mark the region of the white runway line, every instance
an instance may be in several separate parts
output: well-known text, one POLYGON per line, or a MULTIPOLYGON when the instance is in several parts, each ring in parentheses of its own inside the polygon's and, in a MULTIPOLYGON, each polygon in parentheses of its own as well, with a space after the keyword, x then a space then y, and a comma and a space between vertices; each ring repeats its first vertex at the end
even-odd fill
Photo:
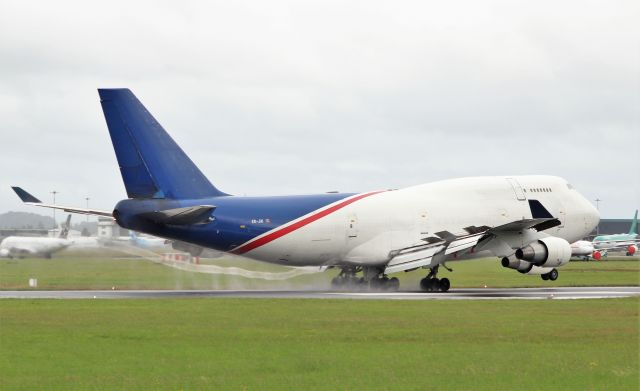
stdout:
POLYGON ((410 292, 343 292, 321 291, 283 291, 231 290, 117 290, 85 291, 0 291, 0 298, 53 299, 116 299, 131 298, 136 299, 153 298, 157 299, 170 298, 260 298, 279 299, 288 298, 321 299, 402 300, 495 300, 514 299, 525 300, 570 299, 593 299, 635 297, 640 296, 640 287, 594 287, 566 288, 473 288, 455 290, 444 293, 410 292))

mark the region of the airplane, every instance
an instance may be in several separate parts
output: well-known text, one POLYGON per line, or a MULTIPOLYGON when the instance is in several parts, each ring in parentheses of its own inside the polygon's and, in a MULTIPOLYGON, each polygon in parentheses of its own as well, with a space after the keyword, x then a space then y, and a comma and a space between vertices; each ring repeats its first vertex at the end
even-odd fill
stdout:
POLYGON ((70 246, 73 242, 67 239, 70 226, 71 215, 68 215, 66 223, 62 224, 60 233, 58 238, 43 237, 9 236, 0 242, 0 257, 7 258, 23 258, 28 256, 35 257, 43 257, 49 259, 57 252, 70 246))
POLYGON ((637 232, 637 226, 638 210, 636 210, 628 233, 615 234, 611 235, 600 235, 595 237, 592 242, 595 249, 594 258, 596 255, 600 258, 602 255, 606 255, 608 251, 615 250, 626 250, 626 256, 633 256, 638 250, 640 239, 637 232))
POLYGON ((583 258, 583 259, 587 260, 591 257, 597 260, 601 259, 595 251, 592 242, 584 240, 579 240, 571 244, 572 256, 577 257, 583 258))
POLYGON ((419 282, 422 290, 443 292, 450 289, 449 278, 438 278, 440 267, 451 270, 446 263, 450 261, 492 256, 498 257, 504 267, 552 281, 558 278, 558 268, 568 263, 571 256, 570 244, 591 232, 599 222, 599 214, 595 207, 565 180, 555 176, 500 176, 451 179, 399 189, 370 191, 362 193, 336 193, 258 197, 250 196, 235 196, 222 192, 211 183, 129 89, 98 89, 100 100, 128 198, 117 203, 112 211, 44 204, 20 187, 12 187, 18 196, 27 204, 79 213, 113 217, 121 227, 152 235, 247 257, 261 261, 293 266, 324 266, 340 269, 331 286, 338 289, 398 290, 400 282, 394 273, 423 269, 429 273, 419 282))
POLYGON ((129 232, 129 242, 133 245, 141 248, 150 249, 162 248, 167 246, 168 242, 166 239, 150 237, 138 236, 135 231, 131 230, 129 232))

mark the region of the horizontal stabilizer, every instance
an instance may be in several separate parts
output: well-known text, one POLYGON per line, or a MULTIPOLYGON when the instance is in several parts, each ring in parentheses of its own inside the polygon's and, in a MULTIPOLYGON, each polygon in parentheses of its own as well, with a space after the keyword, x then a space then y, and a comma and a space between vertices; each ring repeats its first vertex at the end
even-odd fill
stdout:
POLYGON ((200 205, 197 206, 178 208, 142 213, 139 216, 155 223, 171 225, 187 225, 207 223, 207 222, 211 221, 211 212, 217 207, 210 205, 200 205))
POLYGON ((12 186, 12 188, 22 201, 26 203, 41 203, 41 201, 23 189, 19 187, 16 187, 12 186))
POLYGON ((69 213, 74 213, 79 214, 112 217, 112 212, 108 211, 84 208, 80 208, 57 205, 47 204, 42 203, 41 201, 23 189, 19 187, 11 187, 21 199, 25 203, 36 206, 62 210, 69 213))

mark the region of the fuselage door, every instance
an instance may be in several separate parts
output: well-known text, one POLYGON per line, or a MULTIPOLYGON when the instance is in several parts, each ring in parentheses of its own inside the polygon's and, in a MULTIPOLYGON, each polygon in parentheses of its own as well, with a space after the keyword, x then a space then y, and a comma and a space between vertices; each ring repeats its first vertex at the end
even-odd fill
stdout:
POLYGON ((509 183, 511 186, 518 200, 522 201, 526 200, 526 197, 522 187, 521 186, 517 180, 513 178, 506 178, 509 183))
POLYGON ((352 214, 348 216, 347 225, 347 238, 356 238, 358 235, 357 220, 357 216, 354 214, 352 214))

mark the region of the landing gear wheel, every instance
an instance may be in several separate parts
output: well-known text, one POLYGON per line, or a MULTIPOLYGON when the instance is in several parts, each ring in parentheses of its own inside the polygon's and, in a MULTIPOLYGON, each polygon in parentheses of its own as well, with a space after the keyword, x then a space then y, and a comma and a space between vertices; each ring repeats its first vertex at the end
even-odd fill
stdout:
POLYGON ((390 291, 397 291, 399 288, 399 279, 395 277, 391 278, 387 281, 387 290, 390 291))
POLYGON ((442 280, 435 278, 425 278, 420 281, 420 286, 423 291, 431 292, 446 291, 449 289, 450 285, 449 280, 445 278, 442 280), (443 283, 442 281, 446 281, 443 283))
POLYGON ((445 292, 446 292, 449 290, 450 286, 450 282, 448 278, 442 278, 439 283, 440 291, 445 292))
POLYGON ((374 278, 370 280, 368 284, 369 285, 369 289, 373 291, 378 290, 382 290, 383 287, 384 289, 385 283, 385 282, 383 278, 374 278))
POLYGON ((542 280, 549 280, 549 274, 542 274, 541 276, 542 280))
POLYGON ((548 274, 548 276, 549 280, 553 281, 557 280, 559 274, 558 272, 554 267, 548 274))

